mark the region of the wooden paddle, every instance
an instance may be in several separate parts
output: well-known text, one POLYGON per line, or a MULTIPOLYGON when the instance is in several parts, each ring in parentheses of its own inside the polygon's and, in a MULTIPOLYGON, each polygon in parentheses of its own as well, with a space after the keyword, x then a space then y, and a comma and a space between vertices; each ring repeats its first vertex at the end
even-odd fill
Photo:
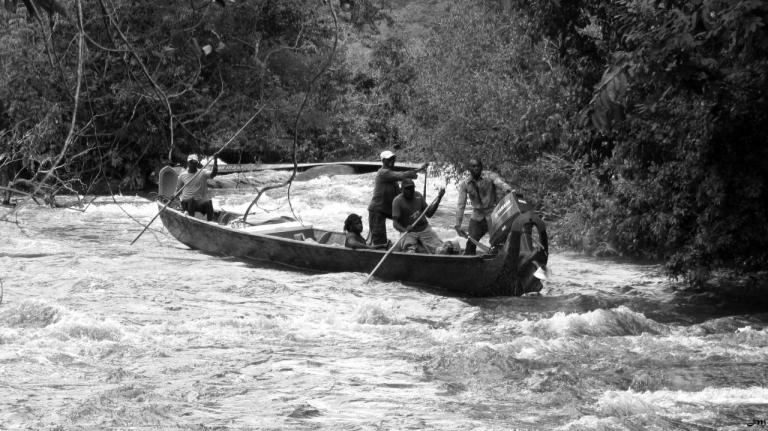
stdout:
POLYGON ((426 213, 441 197, 438 193, 438 197, 423 210, 419 216, 406 230, 400 237, 385 254, 379 262, 371 272, 365 279, 364 284, 368 282, 383 263, 386 259, 411 230, 426 213))
MULTIPOLYGON (((143 230, 129 243, 132 245, 138 240, 154 221, 174 200, 180 196, 189 183, 188 182, 175 192, 173 196, 167 201, 150 221, 145 225, 143 230)), ((210 160, 194 174, 193 178, 201 174, 206 167, 210 164, 210 160)), ((215 155, 212 159, 215 160, 215 155)))
POLYGON ((480 249, 484 252, 487 253, 490 251, 490 247, 486 246, 473 238, 467 234, 465 237, 473 243, 480 249))
MULTIPOLYGON (((248 119, 245 123, 229 140, 210 157, 204 166, 200 167, 198 172, 200 172, 206 168, 210 164, 212 160, 216 160, 216 158, 230 143, 234 141, 237 136, 265 109, 262 107, 248 119)), ((161 212, 165 210, 174 199, 178 197, 186 186, 186 184, 180 189, 174 195, 158 212, 144 227, 142 231, 131 241, 130 245, 133 245, 148 229, 151 224, 157 219, 161 212)))

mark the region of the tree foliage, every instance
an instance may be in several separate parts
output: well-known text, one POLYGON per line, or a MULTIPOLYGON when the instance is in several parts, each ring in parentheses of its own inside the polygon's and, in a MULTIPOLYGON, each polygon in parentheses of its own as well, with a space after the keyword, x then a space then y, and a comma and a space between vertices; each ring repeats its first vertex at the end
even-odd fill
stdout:
MULTIPOLYGON (((66 166, 55 166, 60 178, 82 179, 88 185, 96 179, 129 190, 143 187, 151 171, 190 152, 212 153, 260 108, 264 113, 221 155, 232 162, 275 161, 290 159, 293 133, 299 136, 299 156, 303 161, 327 157, 347 136, 337 132, 346 112, 330 109, 346 90, 346 76, 324 77, 317 87, 323 89, 309 103, 296 131, 294 119, 311 79, 330 53, 335 31, 330 11, 309 0, 210 2, 128 0, 110 2, 82 2, 84 20, 81 27, 76 19, 52 19, 51 24, 26 19, 22 7, 3 17, 8 25, 0 26, 3 74, 0 97, 5 103, 10 127, 4 127, 0 136, 5 165, 14 167, 19 179, 40 180, 39 173, 52 167, 49 163, 62 151, 67 128, 73 117, 73 90, 78 77, 78 62, 82 62, 83 93, 74 118, 76 132, 74 145, 67 149, 66 166), (85 55, 80 58, 73 42, 82 32, 86 41, 85 55), (317 139, 331 142, 315 146, 317 139)), ((69 17, 80 1, 61 2, 70 12, 69 17)), ((68 184, 69 190, 86 191, 84 185, 68 184)))
POLYGON ((768 153, 765 143, 768 139, 766 89, 768 85, 768 4, 758 0, 727 1, 711 0, 675 1, 622 0, 615 2, 586 0, 570 2, 515 2, 515 6, 526 13, 531 25, 527 32, 534 37, 558 42, 561 63, 567 66, 572 82, 582 85, 580 104, 585 120, 566 139, 572 157, 587 162, 604 187, 594 196, 597 210, 584 221, 626 254, 667 259, 673 274, 685 274, 696 280, 713 268, 758 269, 768 263, 768 165, 764 161, 768 153))
POLYGON ((513 167, 537 158, 542 152, 555 150, 558 143, 556 139, 567 122, 570 88, 563 83, 564 76, 554 54, 553 46, 547 41, 533 42, 523 31, 519 17, 501 15, 477 2, 460 1, 436 24, 433 36, 426 40, 424 48, 414 61, 417 79, 414 84, 410 114, 417 131, 414 137, 435 154, 442 155, 443 161, 461 167, 469 157, 480 155, 497 168, 511 172, 513 167))
MULTIPOLYGON (((68 16, 67 10, 62 4, 55 0, 22 0, 21 2, 25 7, 27 14, 32 18, 39 16, 40 12, 44 11, 50 16, 56 13, 66 17, 68 16)), ((20 2, 17 0, 4 0, 4 6, 7 11, 11 12, 15 12, 20 2)))
POLYGON ((664 259, 672 273, 699 280, 714 268, 759 269, 768 265, 768 97, 768 3, 758 0, 553 0, 439 1, 425 5, 399 0, 410 11, 422 9, 429 20, 420 32, 382 31, 382 17, 395 26, 394 14, 382 15, 383 3, 345 1, 346 36, 326 74, 319 79, 299 123, 294 121, 314 76, 329 57, 335 29, 331 15, 314 0, 158 1, 6 0, 0 28, 0 169, 13 168, 19 184, 46 181, 48 190, 87 191, 94 180, 131 190, 144 186, 151 171, 190 152, 212 153, 256 112, 263 112, 222 155, 229 162, 290 160, 293 136, 297 137, 301 161, 349 158, 387 147, 459 167, 471 156, 479 156, 535 199, 548 216, 561 220, 560 241, 588 249, 614 250, 625 255, 664 259))

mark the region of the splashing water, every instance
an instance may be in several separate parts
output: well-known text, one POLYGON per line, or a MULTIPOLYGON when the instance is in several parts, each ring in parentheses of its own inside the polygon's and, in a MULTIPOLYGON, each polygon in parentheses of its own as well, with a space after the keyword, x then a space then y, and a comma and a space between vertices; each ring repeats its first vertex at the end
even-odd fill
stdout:
MULTIPOLYGON (((767 315, 708 298, 702 300, 678 293, 655 266, 594 260, 566 253, 552 255, 550 265, 554 274, 539 297, 469 299, 379 280, 364 285, 365 273, 308 274, 272 267, 253 267, 232 259, 210 256, 188 249, 167 235, 158 221, 133 247, 128 244, 143 228, 131 218, 146 222, 156 214, 157 205, 138 197, 98 198, 85 212, 24 206, 0 225, 0 276, 5 292, 0 308, 0 429, 84 428, 385 429, 565 429, 742 429, 750 422, 768 419, 768 348, 767 315)), ((260 216, 292 215, 321 228, 340 230, 347 213, 366 214, 374 174, 327 177, 292 184, 290 203, 284 190, 269 191, 259 202, 260 216)), ((457 190, 451 185, 431 224, 444 239, 457 239, 452 227, 457 190)), ((254 196, 253 190, 216 190, 215 204, 231 211, 244 210, 254 196)))

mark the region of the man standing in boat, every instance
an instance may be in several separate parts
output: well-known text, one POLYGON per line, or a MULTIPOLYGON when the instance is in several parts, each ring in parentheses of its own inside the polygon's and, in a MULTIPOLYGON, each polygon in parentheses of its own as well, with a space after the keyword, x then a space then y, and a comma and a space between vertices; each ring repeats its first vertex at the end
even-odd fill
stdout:
POLYGON ((445 188, 441 188, 436 199, 429 207, 421 193, 415 191, 415 185, 411 179, 404 179, 402 183, 402 193, 395 198, 392 204, 393 212, 393 226, 400 232, 404 232, 404 236, 401 240, 400 247, 404 252, 414 252, 425 251, 431 254, 436 253, 437 249, 443 246, 443 242, 429 224, 427 218, 431 218, 436 211, 445 192, 445 188))
POLYGON ((189 215, 194 216, 195 212, 197 211, 205 214, 208 221, 213 221, 214 211, 212 202, 208 194, 207 180, 215 177, 218 173, 217 159, 214 157, 212 172, 200 169, 200 165, 198 156, 194 154, 190 154, 187 159, 187 172, 184 172, 179 175, 177 185, 177 192, 183 188, 180 197, 182 210, 186 211, 189 215))
MULTIPOLYGON (((469 176, 460 183, 455 226, 457 233, 461 236, 470 238, 478 241, 488 232, 490 215, 498 202, 499 197, 513 191, 512 187, 502 180, 498 174, 490 171, 483 171, 482 162, 477 158, 471 158, 468 165, 469 176), (467 200, 467 196, 469 196, 473 209, 467 232, 462 229, 462 223, 467 200), (497 196, 499 190, 503 193, 497 196)), ((474 255, 476 251, 476 244, 470 239, 466 244, 465 255, 474 255)))
POLYGON ((406 179, 416 179, 419 171, 425 171, 429 163, 424 163, 419 169, 400 172, 394 170, 396 158, 394 153, 388 150, 382 152, 380 156, 382 163, 382 167, 377 171, 372 198, 368 207, 369 215, 369 233, 371 237, 370 244, 375 247, 387 247, 388 242, 386 228, 386 219, 392 219, 392 207, 393 199, 401 192, 397 182, 406 179))

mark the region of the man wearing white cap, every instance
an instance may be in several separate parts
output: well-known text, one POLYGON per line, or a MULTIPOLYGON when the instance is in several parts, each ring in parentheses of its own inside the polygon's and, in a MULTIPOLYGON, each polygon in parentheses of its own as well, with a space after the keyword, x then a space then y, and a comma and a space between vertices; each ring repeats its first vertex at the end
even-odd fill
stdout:
POLYGON ((187 159, 188 170, 179 175, 177 185, 177 192, 183 188, 180 197, 182 209, 192 216, 198 211, 206 214, 207 221, 212 221, 214 213, 212 202, 208 194, 207 184, 207 180, 215 177, 218 172, 217 160, 214 156, 214 164, 211 172, 199 169, 200 166, 198 156, 194 154, 190 154, 187 159))
POLYGON ((429 163, 424 163, 419 169, 399 172, 393 169, 395 165, 396 157, 393 152, 387 150, 379 154, 383 165, 378 171, 376 176, 372 198, 368 207, 369 215, 369 226, 370 242, 373 247, 386 247, 388 243, 386 228, 386 219, 392 219, 392 205, 393 199, 401 192, 397 182, 406 179, 416 179, 418 175, 418 171, 424 171, 429 163))

